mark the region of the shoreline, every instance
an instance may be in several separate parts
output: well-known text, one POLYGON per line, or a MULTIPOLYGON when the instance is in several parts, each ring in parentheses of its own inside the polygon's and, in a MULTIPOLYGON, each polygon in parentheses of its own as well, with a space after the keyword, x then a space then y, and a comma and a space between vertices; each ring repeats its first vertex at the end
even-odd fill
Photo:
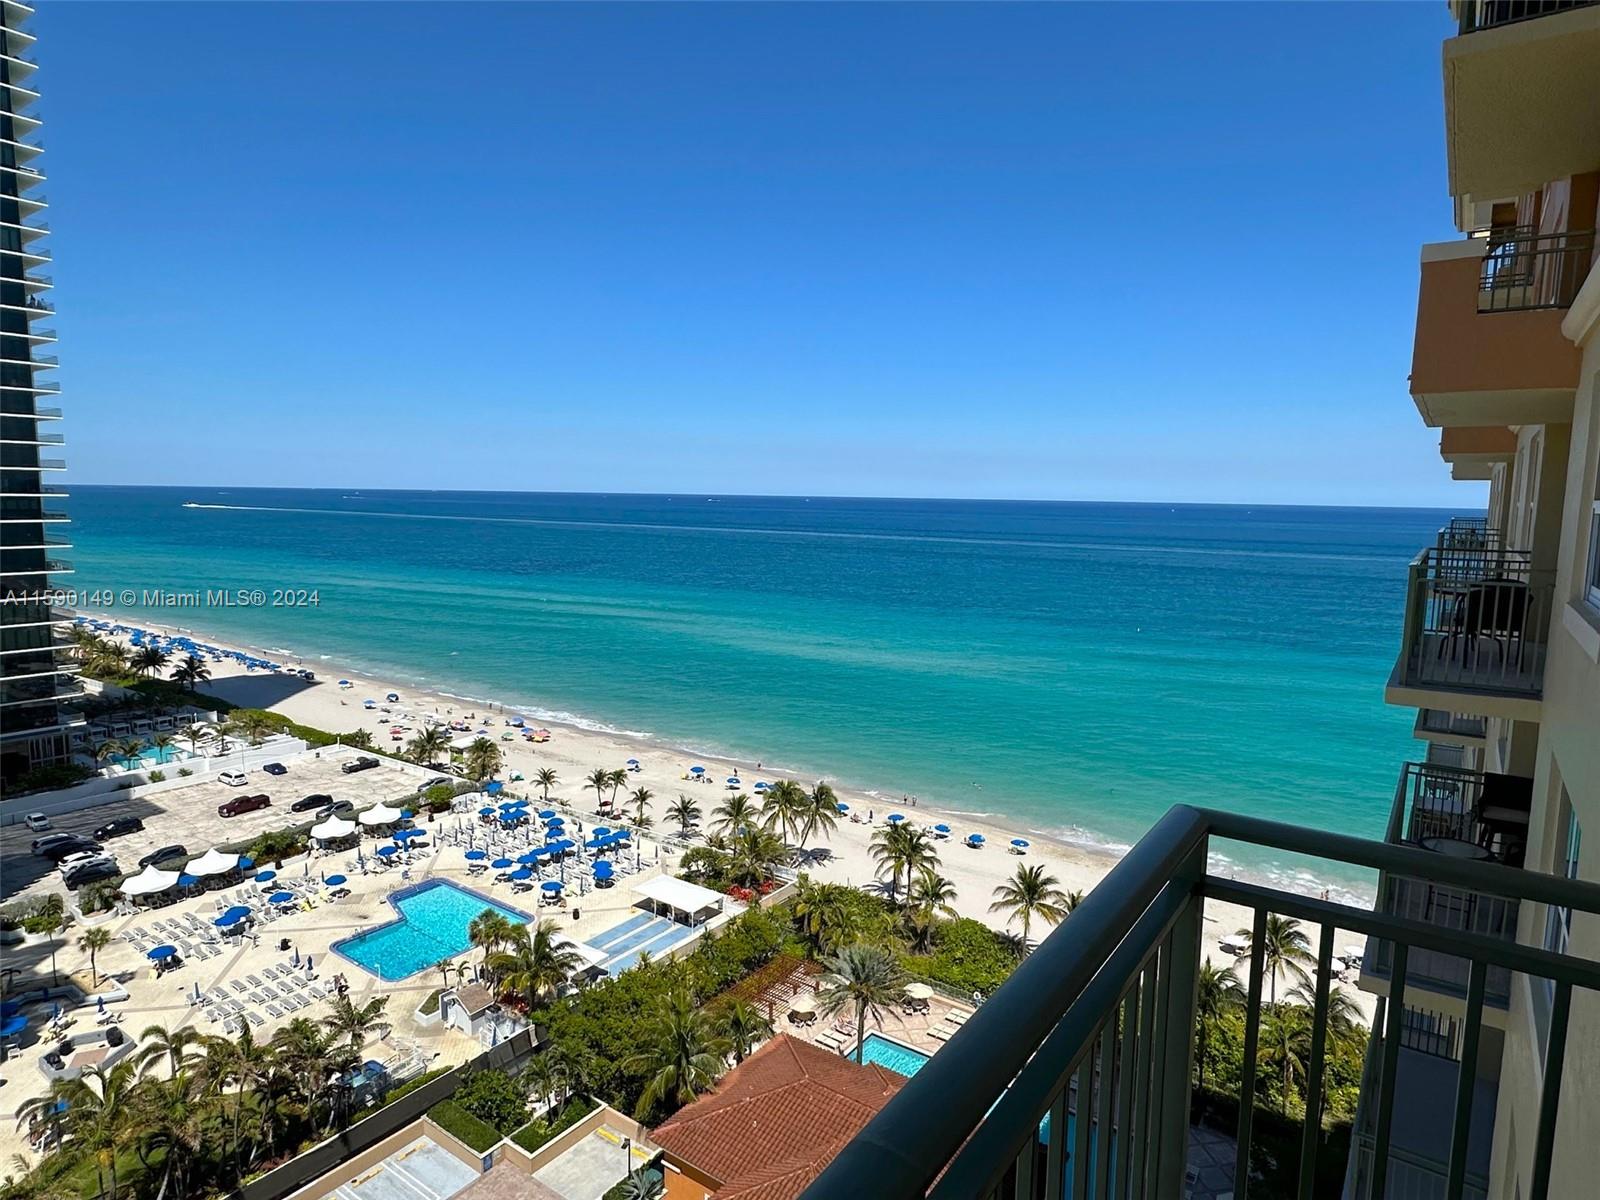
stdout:
MULTIPOLYGON (((1103 876, 1131 849, 1131 844, 1107 840, 1085 828, 1080 839, 991 810, 972 811, 905 797, 898 802, 884 790, 805 767, 773 760, 747 758, 642 731, 622 729, 600 720, 534 703, 518 706, 501 700, 453 691, 441 684, 430 684, 414 673, 382 667, 349 667, 336 656, 284 646, 261 646, 242 639, 216 636, 203 628, 150 620, 130 621, 105 612, 75 609, 73 614, 171 635, 181 634, 228 649, 237 650, 314 670, 316 684, 279 702, 245 706, 281 711, 302 723, 337 734, 350 730, 288 712, 294 701, 342 677, 368 689, 380 697, 392 690, 402 695, 401 708, 420 711, 424 698, 453 716, 456 706, 490 711, 496 723, 511 715, 522 715, 592 751, 602 748, 592 743, 614 742, 643 758, 647 755, 675 755, 706 762, 709 777, 722 778, 711 764, 724 764, 752 784, 760 772, 773 781, 784 777, 807 783, 826 780, 853 809, 860 804, 876 818, 903 808, 908 817, 925 813, 952 825, 952 839, 961 836, 957 823, 1004 834, 996 850, 1015 836, 1087 861, 1081 865, 1103 876), (396 684, 384 674, 411 676, 412 682, 396 684)), ((1346 881, 1331 882, 1284 863, 1283 870, 1262 869, 1213 853, 1212 868, 1232 876, 1312 896, 1326 889, 1328 897, 1368 908, 1375 902, 1375 890, 1351 888, 1346 881)), ((353 728, 369 728, 380 751, 393 744, 369 725, 384 726, 383 714, 341 704, 353 728)), ((508 772, 516 767, 516 752, 533 748, 517 742, 502 743, 508 772)), ((728 794, 721 787, 710 786, 704 796, 695 788, 690 789, 696 800, 718 801, 728 794)), ((213 677, 213 684, 245 673, 230 661, 227 673, 213 677)), ((671 798, 657 791, 655 801, 670 802, 671 798)), ((552 743, 542 745, 547 754, 552 743)))

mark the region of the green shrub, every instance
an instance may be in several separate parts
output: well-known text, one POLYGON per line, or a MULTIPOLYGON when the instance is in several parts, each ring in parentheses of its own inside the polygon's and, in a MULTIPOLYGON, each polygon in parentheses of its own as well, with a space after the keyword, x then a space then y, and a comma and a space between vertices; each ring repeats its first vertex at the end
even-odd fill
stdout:
POLYGON ((189 777, 193 775, 193 770, 187 767, 179 767, 176 774, 180 777, 189 777))
POLYGON ((1004 982, 1020 963, 1020 956, 1014 943, 982 923, 967 917, 940 924, 935 936, 933 953, 926 955, 904 955, 902 964, 912 973, 953 988, 962 993, 979 992, 989 995, 1004 982))
POLYGON ((156 783, 165 781, 166 775, 164 771, 157 769, 150 772, 148 776, 148 781, 152 783, 156 783))
POLYGON ((442 995, 444 988, 433 990, 420 1007, 419 1011, 426 1015, 431 1015, 438 1012, 442 995))
POLYGON ((452 1099, 447 1099, 429 1109, 427 1116, 438 1126, 474 1150, 481 1152, 487 1151, 502 1139, 498 1130, 465 1110, 452 1099))
POLYGON ((467 1076, 451 1097, 453 1102, 468 1113, 506 1134, 520 1126, 527 1120, 527 1100, 524 1086, 503 1071, 490 1068, 474 1072, 467 1076))
POLYGON ((587 1117, 597 1106, 585 1098, 573 1097, 554 1121, 541 1118, 529 1122, 510 1135, 515 1143, 530 1153, 535 1152, 548 1142, 587 1117))

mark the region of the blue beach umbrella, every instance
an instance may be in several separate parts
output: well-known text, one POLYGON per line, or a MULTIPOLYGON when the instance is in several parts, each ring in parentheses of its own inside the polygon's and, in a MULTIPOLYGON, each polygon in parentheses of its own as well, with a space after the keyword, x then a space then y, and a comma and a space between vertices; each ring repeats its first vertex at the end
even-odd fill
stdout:
POLYGON ((538 862, 540 856, 538 852, 531 851, 518 856, 516 861, 522 864, 531 866, 538 862))
POLYGON ((27 1017, 19 1014, 8 1018, 0 1025, 0 1037, 9 1037, 17 1035, 26 1029, 29 1023, 27 1017))
POLYGON ((690 773, 694 775, 703 775, 707 769, 703 766, 699 765, 695 765, 690 767, 690 773))
POLYGON ((1030 843, 1026 839, 1018 838, 1013 838, 1010 843, 1011 846, 1024 849, 1029 847, 1030 843))
POLYGON ((943 834, 950 834, 950 828, 947 824, 941 823, 933 827, 935 832, 943 834))
POLYGON ((503 789, 503 783, 499 781, 491 781, 485 785, 484 790, 488 795, 495 795, 500 793, 503 789))
POLYGON ((524 881, 533 877, 533 871, 525 865, 510 873, 509 878, 514 881, 524 881))
POLYGON ((554 816, 547 819, 547 824, 555 829, 564 826, 564 819, 560 816, 554 816))
POLYGON ((324 881, 327 886, 332 886, 336 887, 345 884, 347 881, 345 876, 339 874, 335 874, 327 877, 324 881))
POLYGON ((563 884, 559 881, 552 880, 544 882, 541 886, 543 891, 550 894, 558 893, 562 890, 563 884))
POLYGON ((836 811, 840 813, 846 813, 849 811, 850 807, 846 802, 836 802, 836 811))
POLYGON ((403 809, 401 813, 401 819, 412 819, 414 816, 414 810, 407 808, 409 809, 403 809))
POLYGON ((741 782, 740 778, 736 776, 731 776, 726 778, 726 783, 732 786, 738 786, 741 782))
POLYGON ((400 852, 398 847, 392 844, 378 847, 376 853, 381 857, 390 857, 400 852))
POLYGON ((548 821, 557 817, 555 810, 546 809, 541 811, 537 814, 540 819, 544 821, 548 821))
POLYGON ((170 944, 165 944, 154 947, 147 953, 147 958, 153 961, 163 961, 178 954, 177 948, 170 944))
POLYGON ((634 757, 627 760, 625 765, 630 766, 640 766, 640 761, 634 757))
POLYGON ((597 837, 584 843, 584 849, 595 850, 602 849, 609 845, 609 840, 605 838, 597 837))
POLYGON ((483 816, 493 816, 496 810, 491 806, 484 806, 478 810, 478 815, 483 816))
POLYGON ((295 896, 291 893, 287 891, 281 891, 275 893, 269 897, 269 903, 276 905, 294 902, 295 896))
POLYGON ((465 857, 467 861, 481 861, 487 858, 487 852, 480 849, 474 849, 466 852, 465 857))
POLYGON ((968 841, 977 844, 983 843, 986 839, 982 834, 975 833, 968 836, 968 841))
POLYGON ((235 921, 251 917, 251 911, 247 906, 236 905, 228 908, 222 915, 218 922, 229 921, 235 921))
POLYGON ((494 860, 491 865, 495 870, 501 870, 509 868, 513 866, 512 860, 502 857, 494 860))
POLYGON ((197 885, 201 882, 200 878, 186 873, 180 873, 177 885, 181 887, 189 887, 197 885))
POLYGON ((754 784, 753 790, 757 792, 763 792, 769 789, 769 784, 765 781, 759 781, 754 784))
POLYGON ((906 819, 903 813, 892 813, 886 818, 890 824, 897 824, 904 821, 906 819))
POLYGON ((594 876, 596 880, 609 879, 613 877, 613 868, 611 863, 606 861, 602 861, 595 864, 593 871, 594 876))
POLYGON ((592 830, 593 837, 602 838, 609 836, 612 832, 609 827, 597 827, 592 830))
POLYGON ((251 857, 241 855, 238 861, 237 866, 241 871, 250 869, 255 865, 254 861, 251 857))
POLYGON ((254 875, 254 881, 260 883, 269 882, 276 878, 276 871, 269 869, 265 869, 254 875))

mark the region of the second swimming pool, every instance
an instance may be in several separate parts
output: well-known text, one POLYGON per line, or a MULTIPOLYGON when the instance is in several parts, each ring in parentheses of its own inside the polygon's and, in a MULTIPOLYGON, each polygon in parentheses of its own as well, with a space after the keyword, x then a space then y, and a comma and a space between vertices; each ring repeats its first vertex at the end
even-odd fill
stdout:
POLYGON ((496 911, 519 925, 532 920, 532 915, 492 900, 475 891, 444 880, 434 880, 393 892, 388 899, 398 914, 398 919, 334 944, 331 949, 388 982, 402 979, 470 949, 469 926, 484 910, 496 911))
MULTIPOLYGON (((875 1032, 869 1032, 863 1041, 863 1063, 874 1063, 898 1074, 909 1077, 917 1073, 928 1060, 930 1056, 875 1032)), ((854 1045, 847 1045, 843 1053, 853 1058, 854 1045)))

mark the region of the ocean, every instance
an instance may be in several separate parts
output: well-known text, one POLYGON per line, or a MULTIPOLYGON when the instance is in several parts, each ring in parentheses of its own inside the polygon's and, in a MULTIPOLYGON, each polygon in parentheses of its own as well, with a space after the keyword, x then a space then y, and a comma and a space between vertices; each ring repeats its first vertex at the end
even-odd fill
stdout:
MULTIPOLYGON (((542 719, 631 732, 710 757, 722 755, 819 772, 838 782, 1103 848, 1126 847, 1174 803, 1195 803, 1347 833, 1381 837, 1401 763, 1424 749, 1409 736, 1414 714, 1382 702, 1400 633, 1407 562, 1450 514, 1439 510, 753 497, 74 486, 71 496, 74 574, 58 581, 80 590, 313 589, 317 606, 162 609, 117 603, 119 617, 185 627, 479 700, 495 699, 542 719)), ((1283 878, 1304 867, 1240 853, 1242 868, 1283 878)), ((1321 868, 1317 880, 1364 891, 1364 876, 1321 868)))

